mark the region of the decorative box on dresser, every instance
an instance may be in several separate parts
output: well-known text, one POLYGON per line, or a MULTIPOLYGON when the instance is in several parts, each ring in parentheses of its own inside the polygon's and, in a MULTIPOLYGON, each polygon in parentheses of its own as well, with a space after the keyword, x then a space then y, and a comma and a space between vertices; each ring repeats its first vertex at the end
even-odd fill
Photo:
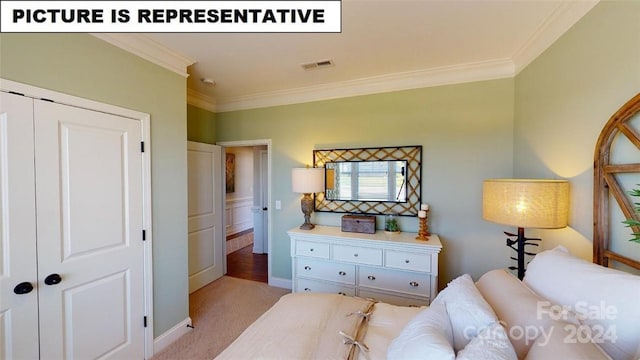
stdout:
POLYGON ((404 232, 397 234, 390 234, 379 230, 372 234, 342 232, 340 227, 316 225, 314 230, 303 230, 296 228, 290 230, 293 284, 293 292, 301 292, 305 291, 335 293, 370 298, 397 305, 428 305, 437 293, 438 257, 442 245, 437 235, 431 234, 428 241, 415 240, 417 233, 404 232))

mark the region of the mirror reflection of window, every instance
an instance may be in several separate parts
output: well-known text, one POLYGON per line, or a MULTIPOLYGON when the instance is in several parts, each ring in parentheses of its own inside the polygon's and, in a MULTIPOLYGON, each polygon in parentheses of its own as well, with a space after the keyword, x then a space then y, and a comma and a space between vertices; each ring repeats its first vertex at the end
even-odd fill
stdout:
POLYGON ((399 202, 406 202, 406 171, 407 161, 358 161, 356 162, 334 162, 325 164, 327 190, 324 195, 330 200, 345 200, 399 202))

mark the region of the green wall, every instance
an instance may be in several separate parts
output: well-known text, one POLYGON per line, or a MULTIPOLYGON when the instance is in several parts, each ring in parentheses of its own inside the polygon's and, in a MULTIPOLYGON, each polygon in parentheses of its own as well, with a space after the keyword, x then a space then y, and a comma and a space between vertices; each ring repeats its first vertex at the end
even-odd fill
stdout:
POLYGON ((593 163, 595 147, 600 132, 611 116, 628 100, 640 91, 640 1, 602 1, 573 27, 516 77, 515 100, 515 125, 514 172, 517 177, 535 177, 566 178, 570 180, 571 190, 571 207, 569 227, 565 229, 540 231, 545 249, 561 244, 590 261, 592 255, 593 213, 593 163))
POLYGON ((215 125, 216 113, 191 105, 187 105, 187 138, 189 141, 193 141, 211 144, 215 144, 216 138, 215 125))
MULTIPOLYGON (((441 257, 440 274, 440 286, 461 273, 469 273, 477 277, 490 268, 507 266, 510 253, 505 246, 501 227, 483 221, 481 215, 481 195, 482 181, 487 178, 511 176, 513 160, 513 78, 457 85, 446 86, 258 109, 218 113, 216 120, 217 141, 272 139, 272 200, 282 200, 282 210, 273 210, 272 249, 272 276, 291 280, 290 244, 286 231, 303 223, 298 194, 291 192, 291 168, 312 163, 312 150, 316 148, 371 147, 402 145, 423 145, 422 200, 431 205, 430 231, 439 234, 445 247, 441 257)), ((311 220, 319 224, 339 225, 341 214, 314 213, 311 220)), ((417 231, 417 218, 401 217, 401 228, 407 231, 417 231)))
POLYGON ((187 245, 186 140, 186 78, 126 52, 92 36, 84 34, 0 34, 0 77, 76 96, 144 112, 151 114, 151 154, 153 221, 154 330, 156 337, 188 317, 187 245))

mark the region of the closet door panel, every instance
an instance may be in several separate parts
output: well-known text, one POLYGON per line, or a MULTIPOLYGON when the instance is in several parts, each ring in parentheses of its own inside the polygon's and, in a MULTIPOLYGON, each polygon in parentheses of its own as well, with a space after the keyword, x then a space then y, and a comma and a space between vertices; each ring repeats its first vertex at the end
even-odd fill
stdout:
POLYGON ((33 149, 33 99, 18 95, 0 92, 0 359, 38 359, 37 279, 36 264, 36 230, 33 149), (18 286, 22 283, 27 283, 33 288, 28 293, 29 285, 18 286))
POLYGON ((144 358, 143 300, 142 183, 141 125, 138 120, 42 101, 35 100, 35 171, 36 181, 38 246, 40 291, 40 329, 41 353, 44 358, 144 358))

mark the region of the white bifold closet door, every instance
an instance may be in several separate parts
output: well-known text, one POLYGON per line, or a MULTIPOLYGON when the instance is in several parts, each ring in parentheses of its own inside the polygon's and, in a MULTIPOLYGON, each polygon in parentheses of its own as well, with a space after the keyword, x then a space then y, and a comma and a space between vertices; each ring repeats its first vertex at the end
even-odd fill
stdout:
POLYGON ((142 157, 140 148, 141 126, 139 120, 38 100, 31 100, 33 105, 14 110, 11 104, 28 98, 2 93, 0 159, 2 206, 2 243, 0 257, 6 271, 2 275, 2 354, 8 358, 77 359, 144 359, 144 309, 142 220, 142 157), (13 287, 22 282, 32 283, 35 290, 24 294, 16 294, 13 287))

